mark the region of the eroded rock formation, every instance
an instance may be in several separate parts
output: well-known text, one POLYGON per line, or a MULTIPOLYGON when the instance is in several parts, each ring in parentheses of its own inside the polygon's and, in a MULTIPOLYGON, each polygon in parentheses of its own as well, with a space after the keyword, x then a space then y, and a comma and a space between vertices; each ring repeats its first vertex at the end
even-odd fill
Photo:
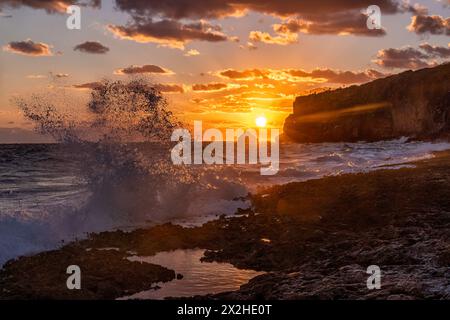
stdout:
POLYGON ((326 142, 349 141, 373 141, 389 139, 405 136, 422 139, 429 139, 447 136, 450 131, 450 63, 446 63, 433 68, 422 69, 417 71, 408 71, 364 84, 305 96, 297 97, 294 103, 293 112, 285 121, 284 132, 291 139, 298 142, 326 142))

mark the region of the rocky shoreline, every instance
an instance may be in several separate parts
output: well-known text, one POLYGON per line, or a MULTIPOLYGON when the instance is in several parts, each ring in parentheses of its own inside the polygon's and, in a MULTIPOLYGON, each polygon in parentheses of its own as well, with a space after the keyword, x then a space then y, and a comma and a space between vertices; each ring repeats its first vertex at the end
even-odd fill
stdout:
POLYGON ((199 297, 196 299, 450 299, 450 289, 450 152, 440 152, 434 158, 418 162, 415 167, 395 170, 386 169, 363 174, 349 174, 273 187, 253 197, 254 209, 250 212, 242 212, 234 217, 221 218, 198 227, 189 228, 168 224, 128 232, 114 231, 91 235, 88 239, 67 244, 59 249, 8 261, 0 272, 0 299, 113 299, 150 289, 155 283, 174 280, 177 271, 150 264, 131 261, 125 258, 135 255, 148 256, 161 251, 197 248, 206 249, 204 261, 231 262, 235 267, 268 272, 254 278, 237 291, 199 297), (66 267, 74 264, 79 265, 83 271, 83 285, 81 290, 66 290, 66 267), (381 290, 368 290, 366 268, 370 265, 378 265, 382 271, 381 290))

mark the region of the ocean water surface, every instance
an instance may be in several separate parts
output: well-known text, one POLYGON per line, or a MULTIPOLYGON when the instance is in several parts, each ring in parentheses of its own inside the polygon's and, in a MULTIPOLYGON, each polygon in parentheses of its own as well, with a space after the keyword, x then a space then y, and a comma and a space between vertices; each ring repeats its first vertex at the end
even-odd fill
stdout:
MULTIPOLYGON (((325 176, 390 168, 395 169, 405 166, 411 166, 410 162, 431 157, 433 152, 450 149, 450 144, 445 142, 421 142, 400 139, 371 143, 282 144, 280 150, 280 172, 273 176, 260 176, 258 166, 235 165, 214 167, 203 175, 203 183, 212 185, 206 190, 187 189, 173 190, 163 190, 161 180, 151 180, 145 185, 136 185, 136 190, 141 190, 139 197, 128 190, 123 196, 114 194, 114 203, 109 190, 95 189, 95 198, 91 187, 80 172, 82 168, 69 147, 55 144, 29 145, 0 145, 0 265, 12 258, 58 247, 62 242, 84 237, 87 232, 96 232, 120 228, 129 229, 169 221, 186 225, 195 225, 224 214, 233 214, 237 208, 244 208, 250 205, 245 196, 263 186, 320 178, 325 176), (139 207, 139 202, 146 191, 156 193, 155 201, 139 207), (122 207, 121 202, 134 204, 137 214, 127 206, 122 207)), ((110 174, 109 161, 97 169, 100 174, 110 174)))

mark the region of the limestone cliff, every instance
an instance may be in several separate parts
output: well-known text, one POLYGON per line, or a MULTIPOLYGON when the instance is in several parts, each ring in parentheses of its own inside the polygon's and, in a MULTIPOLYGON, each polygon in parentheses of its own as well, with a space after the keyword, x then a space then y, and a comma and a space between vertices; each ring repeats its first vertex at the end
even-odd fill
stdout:
POLYGON ((293 113, 285 121, 284 130, 285 134, 294 141, 303 142, 320 142, 357 141, 361 140, 372 141, 396 138, 403 136, 426 139, 447 136, 450 132, 450 62, 433 68, 428 68, 415 71, 408 71, 364 84, 305 96, 297 97, 294 103, 293 113))

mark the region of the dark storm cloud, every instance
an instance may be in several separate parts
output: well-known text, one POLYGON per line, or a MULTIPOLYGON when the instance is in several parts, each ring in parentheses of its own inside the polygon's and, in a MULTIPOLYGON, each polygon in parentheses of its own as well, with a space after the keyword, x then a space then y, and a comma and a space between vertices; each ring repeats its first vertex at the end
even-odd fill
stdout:
POLYGON ((87 41, 74 47, 74 51, 78 51, 87 53, 96 54, 106 54, 109 50, 109 48, 96 41, 87 41))

